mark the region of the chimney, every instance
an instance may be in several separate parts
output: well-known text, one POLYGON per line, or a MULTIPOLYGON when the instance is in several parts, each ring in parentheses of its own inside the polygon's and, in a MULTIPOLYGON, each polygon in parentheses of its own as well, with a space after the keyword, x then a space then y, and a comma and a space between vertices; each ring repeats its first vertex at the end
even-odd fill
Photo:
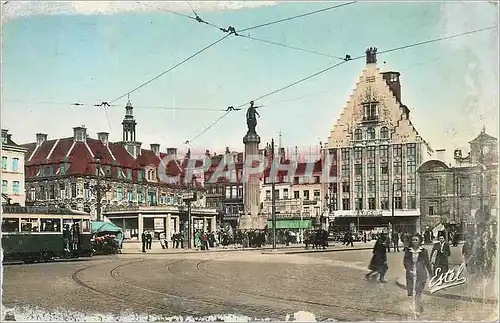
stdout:
POLYGON ((401 91, 400 78, 400 74, 399 72, 389 71, 390 72, 385 72, 381 73, 384 79, 391 90, 398 103, 402 102, 401 101, 401 91))
POLYGON ((9 130, 3 129, 2 130, 2 144, 6 144, 8 140, 9 136, 7 135, 8 131, 9 130))
POLYGON ((39 146, 43 144, 43 142, 47 141, 47 134, 39 133, 37 133, 36 136, 36 145, 39 146))
POLYGON ((98 134, 97 132, 98 138, 106 147, 108 145, 109 133, 105 132, 99 132, 98 134))
POLYGON ((377 48, 373 47, 374 48, 370 47, 365 51, 366 57, 366 64, 376 64, 377 62, 376 56, 377 48))
POLYGON ((155 143, 154 144, 150 144, 150 147, 152 151, 153 151, 156 156, 159 156, 160 154, 160 145, 155 143))
MULTIPOLYGON (((167 155, 171 156, 175 159, 177 159, 177 148, 167 148, 167 155)), ((151 145, 151 150, 153 150, 154 152, 153 146, 154 144, 151 145)), ((158 153, 159 151, 159 144, 158 146, 158 153)), ((190 150, 189 152, 189 157, 190 155, 190 150)))
POLYGON ((445 151, 447 150, 443 149, 437 149, 436 152, 436 159, 444 162, 445 160, 445 151))
POLYGON ((78 141, 85 142, 87 137, 86 134, 86 128, 83 126, 79 126, 81 127, 75 127, 73 128, 74 132, 74 141, 78 141))

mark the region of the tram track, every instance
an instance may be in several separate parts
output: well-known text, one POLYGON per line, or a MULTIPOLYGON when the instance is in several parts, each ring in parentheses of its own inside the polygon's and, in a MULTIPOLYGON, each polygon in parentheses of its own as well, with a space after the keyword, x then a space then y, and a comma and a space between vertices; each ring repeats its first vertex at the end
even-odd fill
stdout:
MULTIPOLYGON (((266 306, 240 304, 234 305, 222 300, 214 300, 200 299, 152 289, 137 285, 124 278, 119 276, 119 271, 125 267, 141 263, 147 260, 146 259, 127 261, 108 270, 108 274, 114 281, 124 285, 149 294, 160 295, 168 298, 190 303, 207 305, 212 307, 224 309, 226 313, 240 314, 243 311, 247 313, 259 312, 277 318, 282 318, 291 312, 284 309, 273 309, 266 306)), ((264 300, 268 303, 279 302, 285 305, 296 304, 306 309, 311 306, 327 309, 338 308, 339 312, 335 316, 335 320, 350 320, 353 318, 341 314, 347 309, 361 313, 368 312, 384 315, 389 315, 393 318, 402 319, 408 317, 407 313, 381 309, 365 308, 348 305, 342 305, 306 300, 301 300, 291 297, 273 296, 262 293, 249 291, 218 285, 210 284, 208 288, 222 290, 232 293, 259 299, 264 300)), ((95 264, 79 269, 72 274, 72 279, 76 284, 102 296, 127 304, 138 306, 148 310, 159 310, 165 307, 160 305, 156 306, 146 302, 138 301, 107 292, 101 290, 86 283, 79 277, 83 272, 92 268, 110 263, 112 261, 103 263, 95 264)), ((207 281, 192 276, 186 277, 179 276, 171 267, 185 261, 185 259, 179 259, 168 263, 165 267, 165 271, 179 279, 207 287, 207 281)), ((203 265, 216 259, 206 259, 196 263, 196 272, 200 273, 205 277, 207 276, 216 280, 220 278, 206 270, 203 265)), ((199 315, 198 311, 195 310, 191 311, 182 309, 184 315, 199 315)))
MULTIPOLYGON (((389 310, 378 309, 370 308, 363 308, 351 306, 339 305, 328 303, 304 300, 299 300, 294 298, 288 297, 273 296, 260 293, 245 291, 238 289, 223 287, 218 286, 217 288, 250 296, 255 296, 269 299, 274 301, 278 300, 286 302, 290 302, 303 305, 316 306, 330 308, 334 307, 345 310, 347 308, 356 311, 368 311, 373 313, 390 315, 397 316, 400 318, 408 316, 406 313, 389 310)), ((202 264, 207 263, 214 260, 213 259, 210 259, 201 261, 196 264, 197 271, 201 272, 206 275, 216 278, 212 273, 207 271, 203 269, 202 264)), ((344 318, 339 317, 336 315, 335 319, 340 320, 349 320, 352 319, 348 317, 344 318)))

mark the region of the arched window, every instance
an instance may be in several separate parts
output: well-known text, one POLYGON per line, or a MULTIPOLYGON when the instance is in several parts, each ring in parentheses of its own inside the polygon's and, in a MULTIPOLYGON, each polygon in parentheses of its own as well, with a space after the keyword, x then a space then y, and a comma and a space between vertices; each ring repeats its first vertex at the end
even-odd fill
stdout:
POLYGON ((372 140, 375 139, 375 129, 371 127, 367 129, 367 138, 368 140, 372 140))
POLYGON ((380 137, 384 139, 390 138, 389 137, 389 132, 387 127, 382 127, 380 130, 380 137))
POLYGON ((360 129, 356 129, 354 135, 355 140, 360 140, 364 139, 362 137, 362 130, 360 129))

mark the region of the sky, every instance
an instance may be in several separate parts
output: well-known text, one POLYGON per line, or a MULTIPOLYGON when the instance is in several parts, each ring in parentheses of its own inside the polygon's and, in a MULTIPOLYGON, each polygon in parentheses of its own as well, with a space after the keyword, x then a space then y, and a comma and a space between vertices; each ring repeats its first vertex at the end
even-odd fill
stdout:
MULTIPOLYGON (((8 129, 18 143, 34 142, 37 132, 47 133, 49 138, 72 137, 74 127, 84 124, 91 137, 102 131, 110 132, 110 140, 119 141, 127 96, 115 102, 113 107, 70 106, 75 102, 91 105, 113 100, 225 35, 217 29, 163 10, 171 10, 192 16, 191 6, 204 20, 222 27, 233 26, 240 29, 330 6, 332 2, 139 2, 9 2, 2 7, 2 128, 8 129)), ((231 36, 130 95, 137 124, 137 138, 147 149, 151 143, 159 143, 163 152, 168 146, 186 150, 185 140, 190 140, 190 148, 222 153, 227 145, 232 150, 243 151, 242 137, 246 134, 245 110, 232 112, 207 131, 198 136, 207 127, 223 115, 224 111, 195 111, 186 109, 224 110, 229 106, 238 106, 339 62, 338 59, 285 48, 238 37, 231 36)), ((410 116, 417 130, 434 149, 444 148, 450 153, 456 148, 467 150, 468 142, 476 136, 485 124, 488 134, 498 137, 498 31, 495 29, 467 36, 398 51, 378 56, 378 66, 383 70, 395 70, 401 72, 402 100, 411 110, 410 116)), ((366 48, 376 46, 379 51, 477 29, 498 25, 498 6, 490 2, 361 2, 293 20, 248 31, 246 35, 342 57, 363 55, 366 48)), ((325 142, 365 65, 364 58, 341 65, 317 77, 255 102, 261 106, 257 129, 263 145, 281 134, 282 145, 305 147, 325 142)))

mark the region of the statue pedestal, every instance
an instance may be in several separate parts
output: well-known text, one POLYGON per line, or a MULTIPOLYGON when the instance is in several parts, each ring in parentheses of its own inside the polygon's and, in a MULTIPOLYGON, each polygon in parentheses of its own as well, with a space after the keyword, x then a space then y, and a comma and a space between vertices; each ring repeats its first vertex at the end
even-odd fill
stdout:
MULTIPOLYGON (((244 197, 244 215, 240 220, 240 229, 263 229, 265 225, 261 227, 261 224, 259 220, 260 200, 260 177, 253 173, 251 176, 245 176, 245 182, 243 183, 244 197)), ((253 131, 249 130, 242 140, 245 145, 245 162, 249 158, 255 158, 250 156, 259 156, 259 149, 260 137, 253 131)), ((245 167, 251 167, 251 165, 245 165, 245 167)), ((248 172, 248 168, 243 171, 248 172)))
POLYGON ((251 216, 249 215, 251 214, 245 214, 240 218, 239 225, 239 229, 242 230, 246 230, 251 229, 253 225, 251 216))

